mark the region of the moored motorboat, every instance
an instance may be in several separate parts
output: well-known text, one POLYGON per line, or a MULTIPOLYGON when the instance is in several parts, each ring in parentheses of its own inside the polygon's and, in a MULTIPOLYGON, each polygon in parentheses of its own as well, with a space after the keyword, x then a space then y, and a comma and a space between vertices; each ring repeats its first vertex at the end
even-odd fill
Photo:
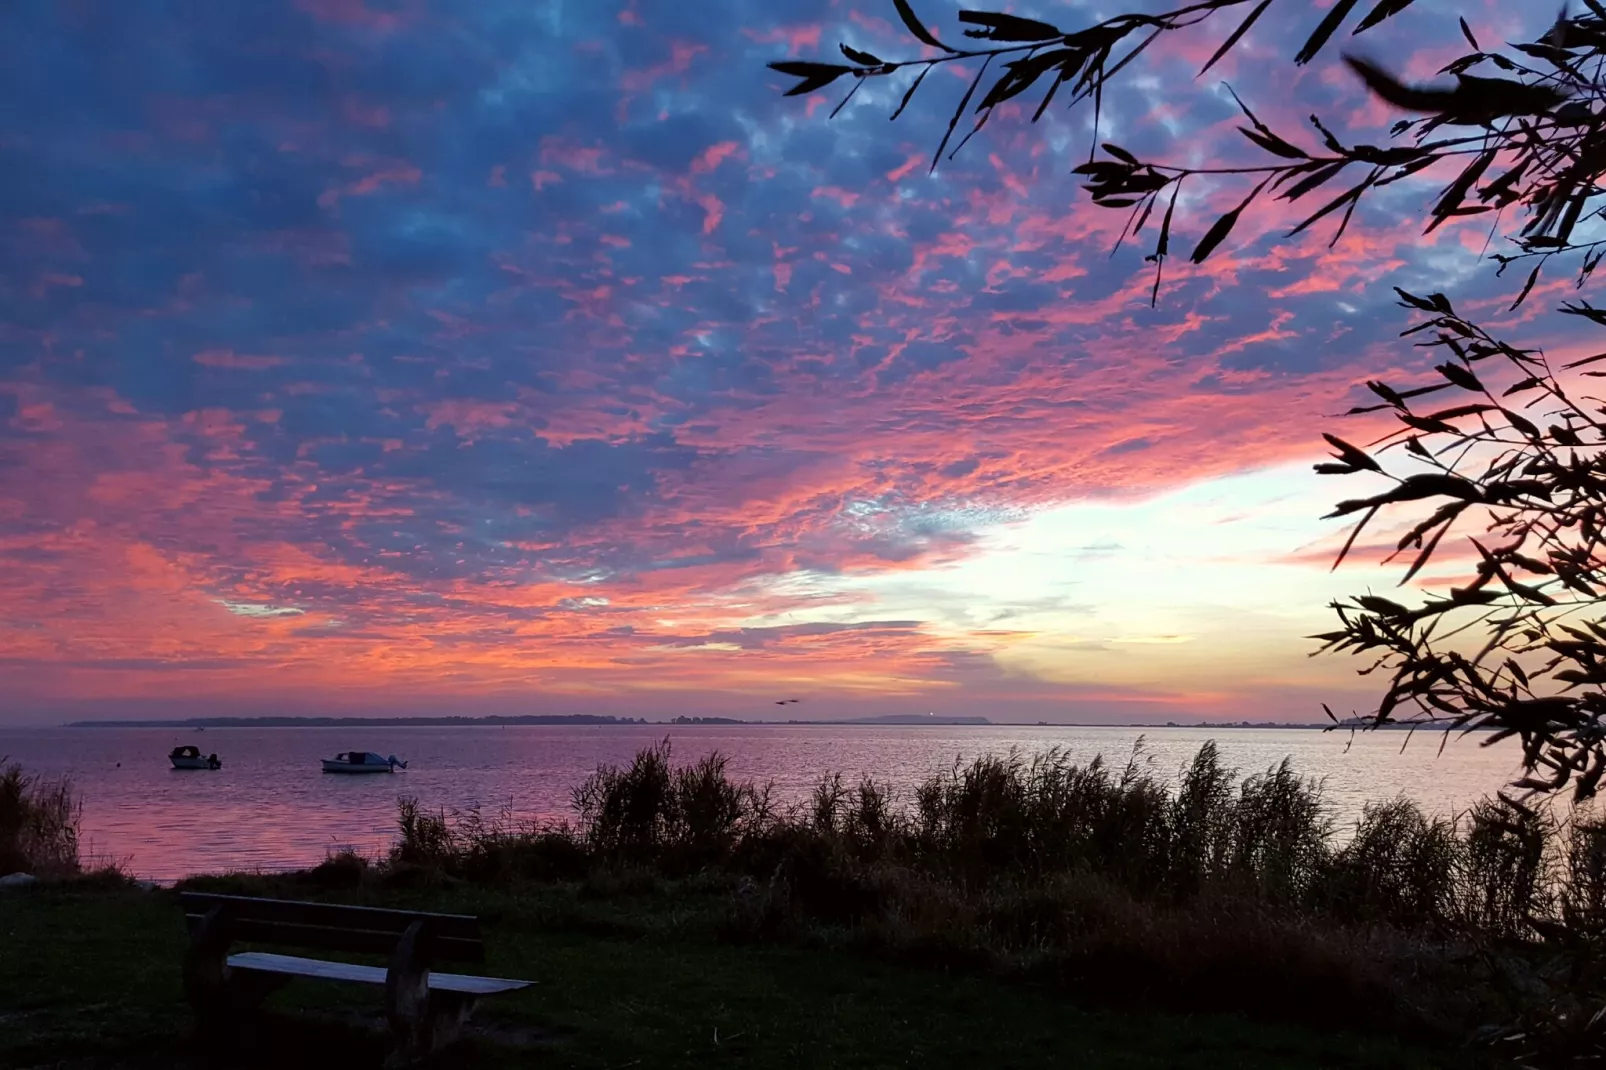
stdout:
POLYGON ((400 761, 393 755, 383 757, 373 752, 357 751, 339 753, 332 759, 322 759, 322 765, 324 773, 379 773, 392 772, 397 768, 406 769, 407 762, 400 761))
POLYGON ((196 746, 178 746, 168 755, 174 769, 206 769, 215 770, 221 768, 221 761, 215 753, 203 756, 196 746))

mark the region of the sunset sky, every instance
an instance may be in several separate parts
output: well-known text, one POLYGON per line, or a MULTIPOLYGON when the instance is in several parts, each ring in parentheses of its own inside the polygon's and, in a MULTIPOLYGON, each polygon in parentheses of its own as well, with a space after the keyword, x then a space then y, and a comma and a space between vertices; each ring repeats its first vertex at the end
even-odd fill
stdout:
MULTIPOLYGON (((903 76, 868 86, 831 121, 842 88, 791 100, 767 60, 836 57, 839 40, 890 57, 917 55, 886 0, 460 0, 9 0, 0 23, 0 726, 74 718, 295 713, 589 713, 811 718, 934 711, 1020 721, 1304 720, 1366 704, 1374 689, 1345 657, 1308 658, 1333 596, 1394 585, 1374 550, 1330 574, 1343 526, 1319 516, 1368 484, 1310 475, 1325 429, 1364 441, 1381 425, 1338 418, 1366 378, 1423 382, 1433 360, 1395 337, 1410 321, 1389 286, 1441 291, 1516 341, 1561 351, 1589 340, 1547 311, 1572 293, 1570 278, 1543 282, 1520 314, 1505 312, 1516 283, 1478 260, 1485 220, 1422 235, 1417 220, 1446 177, 1434 171, 1369 198, 1335 249, 1324 226, 1290 242, 1280 235, 1315 203, 1253 215, 1202 268, 1173 257, 1155 310, 1143 248, 1110 253, 1126 214, 1093 208, 1068 170, 1087 158, 1093 112, 1052 109, 1035 128, 1013 104, 933 176, 926 165, 965 83, 958 71, 934 74, 895 124, 903 76)), ((1223 78, 1272 126, 1310 144, 1309 112, 1378 142, 1392 120, 1329 52, 1303 70, 1288 61, 1321 14, 1305 0, 1280 0, 1234 54, 1202 80, 1193 77, 1236 19, 1158 45, 1105 103, 1100 138, 1170 161, 1261 157, 1241 136, 1223 78)), ((1442 4, 1425 1, 1358 40, 1361 48, 1423 79, 1466 48, 1442 4)), ((1245 191, 1237 181, 1188 187, 1175 233, 1182 251, 1245 191)), ((1485 41, 1526 40, 1556 7, 1511 1, 1467 21, 1485 41)), ((1125 6, 1015 2, 1010 10, 1076 28, 1125 6)), ((954 38, 958 3, 914 0, 927 23, 954 38)))

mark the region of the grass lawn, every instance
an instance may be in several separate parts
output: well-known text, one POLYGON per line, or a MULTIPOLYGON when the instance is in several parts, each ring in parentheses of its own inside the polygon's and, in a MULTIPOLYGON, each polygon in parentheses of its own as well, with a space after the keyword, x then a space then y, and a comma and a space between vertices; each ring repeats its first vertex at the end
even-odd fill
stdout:
MULTIPOLYGON (((537 986, 481 1004, 473 1038, 442 1055, 440 1065, 458 1067, 828 1067, 1411 1068, 1477 1065, 1463 1053, 1420 1050, 1386 1038, 1316 1032, 1217 1015, 1194 1016, 1082 1008, 1061 993, 988 978, 909 968, 846 952, 722 944, 694 903, 659 896, 588 899, 567 887, 444 890, 333 895, 329 898, 483 915, 489 956, 483 973, 538 980, 537 986)), ((179 965, 185 942, 181 913, 170 891, 40 889, 0 894, 0 1067, 132 1067, 378 1065, 385 1039, 362 1023, 379 1024, 382 992, 374 987, 298 981, 271 997, 261 1021, 227 1051, 200 1052, 190 1040, 192 1022, 180 990, 179 965)), ((306 889, 280 889, 274 894, 310 899, 306 889)))

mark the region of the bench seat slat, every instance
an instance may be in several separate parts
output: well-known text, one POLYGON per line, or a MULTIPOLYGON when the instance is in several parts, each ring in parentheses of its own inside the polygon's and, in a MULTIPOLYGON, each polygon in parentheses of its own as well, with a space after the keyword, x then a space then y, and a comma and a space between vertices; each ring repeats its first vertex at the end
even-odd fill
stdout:
MULTIPOLYGON (((227 960, 229 967, 240 970, 381 985, 385 985, 387 970, 380 967, 257 952, 231 954, 227 960)), ((511 979, 432 972, 428 982, 430 989, 473 995, 489 995, 521 989, 534 982, 511 979)))
MULTIPOLYGON (((232 919, 230 927, 233 938, 242 941, 321 950, 333 950, 360 953, 389 954, 394 950, 399 936, 395 932, 266 921, 247 917, 232 919)), ((432 943, 431 955, 436 961, 459 962, 484 962, 484 944, 478 939, 467 940, 437 937, 432 943)), ((204 915, 191 914, 185 917, 192 934, 204 920, 204 915)))
POLYGON ((179 898, 187 913, 203 915, 215 906, 226 903, 235 917, 288 924, 348 928, 400 934, 415 920, 427 919, 433 932, 439 937, 463 940, 479 940, 480 924, 477 916, 430 913, 346 905, 191 892, 182 892, 179 898))

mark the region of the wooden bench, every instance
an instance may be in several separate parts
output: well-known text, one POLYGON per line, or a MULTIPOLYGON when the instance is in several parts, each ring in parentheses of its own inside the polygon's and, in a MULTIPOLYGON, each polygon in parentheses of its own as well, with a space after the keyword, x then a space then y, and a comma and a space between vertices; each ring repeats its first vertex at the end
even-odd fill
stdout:
POLYGON ((205 1029, 215 1029, 258 1004, 265 995, 297 976, 384 986, 386 1012, 397 1044, 391 1062, 403 1064, 420 1059, 455 1039, 479 998, 525 988, 533 981, 433 972, 434 963, 479 963, 485 959, 478 917, 187 892, 180 894, 191 939, 183 966, 185 992, 205 1029), (236 941, 312 950, 388 954, 389 968, 254 951, 228 954, 236 941))

